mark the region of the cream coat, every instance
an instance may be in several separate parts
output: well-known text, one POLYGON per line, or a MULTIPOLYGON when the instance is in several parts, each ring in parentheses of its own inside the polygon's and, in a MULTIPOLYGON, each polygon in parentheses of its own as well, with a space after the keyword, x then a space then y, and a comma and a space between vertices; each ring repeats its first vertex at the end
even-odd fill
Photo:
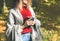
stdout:
MULTIPOLYGON (((23 20, 22 16, 19 11, 15 9, 11 9, 8 16, 7 23, 7 30, 6 31, 7 41, 23 41, 19 39, 21 38, 19 36, 21 35, 20 31, 21 33, 22 29, 20 29, 21 24, 22 26, 23 20)), ((41 25, 39 20, 35 17, 35 14, 32 8, 30 8, 31 13, 34 19, 35 25, 36 26, 31 26, 32 30, 31 37, 32 40, 30 41, 42 41, 42 37, 41 33, 40 26, 41 25)))

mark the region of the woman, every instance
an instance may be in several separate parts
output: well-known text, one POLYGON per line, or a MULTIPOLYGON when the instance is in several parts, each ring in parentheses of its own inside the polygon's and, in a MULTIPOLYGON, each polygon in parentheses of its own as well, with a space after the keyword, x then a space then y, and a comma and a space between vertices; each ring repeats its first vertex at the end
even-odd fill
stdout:
POLYGON ((31 6, 31 0, 14 0, 14 8, 10 9, 10 10, 7 23, 7 32, 6 30, 7 41, 42 41, 41 32, 39 26, 40 28, 40 24, 39 20, 36 19, 35 14, 31 6))

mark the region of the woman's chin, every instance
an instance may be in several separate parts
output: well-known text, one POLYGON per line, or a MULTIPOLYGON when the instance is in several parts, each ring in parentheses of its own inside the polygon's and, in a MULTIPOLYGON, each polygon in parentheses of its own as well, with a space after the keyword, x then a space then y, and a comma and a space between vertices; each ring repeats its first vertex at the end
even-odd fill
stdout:
POLYGON ((27 2, 23 3, 26 5, 27 5, 27 2))

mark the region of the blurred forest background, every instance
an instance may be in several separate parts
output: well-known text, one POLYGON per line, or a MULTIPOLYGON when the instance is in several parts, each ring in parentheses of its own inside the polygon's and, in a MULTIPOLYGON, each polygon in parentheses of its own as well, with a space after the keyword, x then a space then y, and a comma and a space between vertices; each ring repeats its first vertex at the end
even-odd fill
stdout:
MULTIPOLYGON (((32 6, 36 14, 36 16, 41 22, 41 27, 43 39, 43 41, 60 41, 60 0, 32 0, 32 6)), ((13 0, 0 0, 0 41, 5 41, 6 40, 5 35, 6 26, 4 25, 6 25, 6 21, 8 14, 9 10, 12 6, 13 2, 13 0)))

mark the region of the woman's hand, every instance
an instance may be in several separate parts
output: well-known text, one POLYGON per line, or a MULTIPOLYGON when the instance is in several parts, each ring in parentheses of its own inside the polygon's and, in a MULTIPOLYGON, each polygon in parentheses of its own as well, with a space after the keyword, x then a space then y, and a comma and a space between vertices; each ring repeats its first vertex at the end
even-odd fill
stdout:
POLYGON ((30 26, 33 26, 35 24, 33 20, 30 20, 29 23, 30 26))
POLYGON ((35 20, 29 19, 27 20, 26 20, 22 26, 19 27, 22 29, 26 28, 24 27, 33 26, 35 24, 34 21, 35 20))
POLYGON ((29 19, 25 21, 24 26, 27 26, 25 27, 29 26, 33 26, 35 24, 34 21, 34 20, 29 19))
POLYGON ((25 28, 23 24, 21 27, 20 25, 20 29, 24 29, 25 28))

